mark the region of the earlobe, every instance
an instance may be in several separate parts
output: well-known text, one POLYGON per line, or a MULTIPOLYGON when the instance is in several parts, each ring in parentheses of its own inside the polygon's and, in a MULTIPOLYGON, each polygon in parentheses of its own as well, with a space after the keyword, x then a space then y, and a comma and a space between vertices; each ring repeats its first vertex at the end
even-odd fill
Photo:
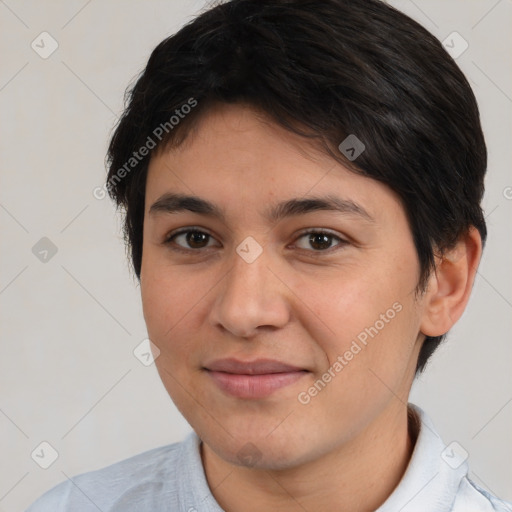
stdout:
POLYGON ((462 314, 468 302, 482 252, 482 244, 480 234, 476 228, 471 227, 466 234, 462 236, 454 247, 443 254, 436 262, 436 268, 429 278, 428 287, 423 298, 423 316, 420 329, 423 334, 433 337, 445 334, 456 322, 462 314))

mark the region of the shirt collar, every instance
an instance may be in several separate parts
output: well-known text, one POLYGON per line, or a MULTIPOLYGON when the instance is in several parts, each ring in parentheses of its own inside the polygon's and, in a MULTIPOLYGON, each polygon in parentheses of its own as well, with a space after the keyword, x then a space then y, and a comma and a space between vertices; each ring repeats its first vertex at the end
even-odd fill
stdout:
MULTIPOLYGON (((461 482, 468 472, 468 464, 453 446, 446 447, 441 439, 428 415, 419 407, 409 402, 408 407, 409 429, 412 439, 416 438, 411 459, 401 480, 393 492, 376 512, 439 512, 450 512, 461 482)), ((180 458, 183 463, 182 468, 175 468, 182 476, 178 475, 180 511, 185 512, 192 510, 206 510, 210 512, 223 512, 212 494, 207 482, 201 457, 200 446, 201 440, 193 430, 182 443, 180 458)))
POLYGON ((434 510, 438 512, 447 512, 451 510, 461 482, 468 472, 468 465, 462 452, 457 446, 446 447, 436 430, 431 420, 423 410, 414 404, 408 403, 409 426, 416 417, 417 438, 411 458, 404 474, 398 485, 390 496, 376 512, 430 512, 434 510))

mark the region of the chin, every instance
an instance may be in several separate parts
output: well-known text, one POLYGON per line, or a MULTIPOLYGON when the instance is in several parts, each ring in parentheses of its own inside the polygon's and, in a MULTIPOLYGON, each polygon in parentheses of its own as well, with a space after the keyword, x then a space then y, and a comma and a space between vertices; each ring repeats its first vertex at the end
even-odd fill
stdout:
POLYGON ((233 453, 232 447, 226 447, 226 450, 219 454, 223 459, 232 464, 250 469, 269 470, 277 471, 291 468, 297 466, 300 462, 297 452, 297 450, 289 449, 295 453, 292 454, 282 450, 274 451, 273 446, 262 445, 261 440, 258 445, 249 441, 242 445, 240 449, 233 453))
POLYGON ((220 439, 210 435, 200 436, 217 455, 227 462, 236 466, 264 470, 282 470, 289 469, 314 458, 308 443, 308 453, 302 453, 301 448, 307 447, 302 443, 288 436, 265 437, 260 431, 259 435, 251 436, 246 433, 231 437, 222 436, 220 439))

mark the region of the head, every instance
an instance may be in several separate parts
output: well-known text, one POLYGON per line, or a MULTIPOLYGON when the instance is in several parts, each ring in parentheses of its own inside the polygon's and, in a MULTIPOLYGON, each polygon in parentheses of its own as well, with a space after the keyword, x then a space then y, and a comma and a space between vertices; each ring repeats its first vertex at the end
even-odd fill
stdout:
MULTIPOLYGON (((109 145, 107 189, 125 215, 125 236, 135 274, 140 281, 148 335, 161 352, 156 365, 172 398, 195 429, 219 444, 225 433, 211 425, 217 416, 226 417, 230 432, 248 436, 271 430, 283 416, 282 404, 296 411, 275 439, 293 439, 295 448, 315 417, 316 450, 322 450, 337 437, 362 429, 392 399, 391 388, 406 400, 414 376, 420 373, 443 337, 464 311, 487 232, 480 204, 483 194, 487 155, 476 102, 467 80, 439 42, 420 25, 386 4, 376 0, 276 1, 234 0, 209 9, 155 48, 145 69, 127 95, 127 106, 109 145), (307 369, 300 381, 261 401, 232 399, 211 385, 205 366, 223 356, 247 360, 263 357, 277 359, 307 369), (208 412, 197 403, 210 405, 208 412)), ((279 460, 290 456, 285 444, 279 460)))

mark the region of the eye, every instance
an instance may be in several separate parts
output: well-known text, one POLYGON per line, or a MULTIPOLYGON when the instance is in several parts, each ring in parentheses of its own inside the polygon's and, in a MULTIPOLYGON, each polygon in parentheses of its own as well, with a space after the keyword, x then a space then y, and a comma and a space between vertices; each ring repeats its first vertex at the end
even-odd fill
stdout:
POLYGON ((295 245, 301 249, 317 252, 326 251, 335 247, 346 245, 348 242, 338 236, 326 231, 318 230, 314 231, 312 230, 301 234, 295 243, 295 245))
POLYGON ((172 233, 167 237, 164 243, 170 245, 174 244, 186 250, 197 250, 217 245, 214 238, 209 234, 197 229, 188 229, 173 233, 172 233))

